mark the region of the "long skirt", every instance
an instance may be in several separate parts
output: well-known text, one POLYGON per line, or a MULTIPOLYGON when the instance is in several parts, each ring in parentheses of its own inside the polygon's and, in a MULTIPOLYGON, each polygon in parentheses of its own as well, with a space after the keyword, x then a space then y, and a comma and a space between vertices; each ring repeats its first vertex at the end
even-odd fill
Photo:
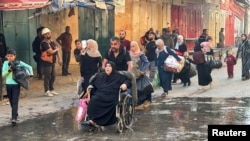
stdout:
POLYGON ((89 103, 87 111, 87 114, 90 120, 92 120, 96 123, 101 126, 106 126, 110 125, 115 124, 117 120, 116 117, 116 106, 118 103, 118 95, 112 98, 108 98, 111 96, 108 94, 103 93, 101 94, 97 94, 92 96, 89 103))
POLYGON ((205 64, 199 64, 197 65, 198 79, 198 84, 201 86, 205 86, 209 84, 211 81, 212 83, 211 71, 211 67, 210 69, 209 65, 204 63, 205 64))
POLYGON ((165 92, 169 92, 167 91, 172 90, 171 80, 172 80, 173 73, 171 72, 166 71, 162 68, 158 67, 158 71, 160 80, 160 84, 164 91, 165 92))

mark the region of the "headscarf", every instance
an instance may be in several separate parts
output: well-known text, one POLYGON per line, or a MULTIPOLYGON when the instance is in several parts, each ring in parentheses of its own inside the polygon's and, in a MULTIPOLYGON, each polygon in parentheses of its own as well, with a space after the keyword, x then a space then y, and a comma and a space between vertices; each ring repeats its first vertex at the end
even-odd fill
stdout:
POLYGON ((110 64, 112 68, 112 70, 111 74, 117 72, 115 65, 115 63, 111 61, 109 61, 105 64, 108 65, 106 64, 110 64))
POLYGON ((177 39, 181 40, 177 43, 179 43, 179 45, 183 44, 184 40, 184 37, 182 35, 178 35, 177 38, 177 39))
POLYGON ((245 40, 242 40, 242 42, 246 41, 248 38, 246 34, 241 34, 241 38, 243 36, 245 36, 245 40))
POLYGON ((110 64, 112 68, 112 70, 111 74, 107 75, 105 72, 104 81, 105 82, 110 82, 108 81, 112 82, 113 81, 114 83, 115 79, 116 75, 115 75, 117 71, 115 65, 115 63, 111 61, 109 61, 105 64, 108 65, 106 64, 110 64))
POLYGON ((132 49, 130 49, 130 56, 136 56, 140 54, 141 50, 137 42, 136 41, 132 41, 130 44, 130 46, 134 45, 135 47, 132 49))
POLYGON ((183 44, 184 40, 183 36, 182 35, 178 35, 177 38, 177 40, 175 48, 177 50, 179 50, 179 46, 183 44), (178 41, 178 39, 179 39, 179 40, 178 41))
POLYGON ((157 39, 159 40, 156 40, 155 44, 160 46, 163 48, 159 49, 157 48, 155 52, 156 52, 157 56, 158 59, 158 57, 160 52, 163 52, 161 51, 166 50, 166 46, 164 46, 164 41, 161 39, 157 39))
POLYGON ((92 39, 88 39, 87 42, 87 48, 85 52, 83 54, 84 56, 86 52, 90 57, 101 57, 101 55, 98 49, 98 45, 96 41, 92 39))

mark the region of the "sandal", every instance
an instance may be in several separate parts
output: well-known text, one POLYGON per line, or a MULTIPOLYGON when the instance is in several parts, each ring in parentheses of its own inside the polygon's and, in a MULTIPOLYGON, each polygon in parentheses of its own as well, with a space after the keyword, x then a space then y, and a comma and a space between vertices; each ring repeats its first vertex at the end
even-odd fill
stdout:
POLYGON ((85 121, 80 124, 82 125, 86 125, 87 126, 99 128, 100 126, 96 124, 96 123, 91 120, 87 120, 89 121, 85 121))
POLYGON ((91 120, 89 120, 92 126, 97 127, 95 128, 100 128, 100 126, 91 120))
POLYGON ((92 123, 88 120, 89 121, 85 121, 81 123, 81 125, 90 126, 92 126, 92 123))

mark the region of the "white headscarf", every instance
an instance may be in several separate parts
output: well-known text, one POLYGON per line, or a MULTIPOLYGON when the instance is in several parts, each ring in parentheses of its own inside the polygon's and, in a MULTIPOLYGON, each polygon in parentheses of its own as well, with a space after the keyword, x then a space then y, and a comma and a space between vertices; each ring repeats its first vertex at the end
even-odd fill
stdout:
POLYGON ((166 50, 166 46, 164 45, 164 41, 161 39, 157 39, 155 43, 156 45, 160 46, 160 49, 157 47, 156 51, 155 51, 157 55, 157 59, 158 57, 160 52, 164 50, 166 50))
POLYGON ((175 47, 176 50, 179 50, 179 46, 182 45, 184 41, 184 37, 182 35, 178 35, 177 37, 177 41, 175 47), (178 41, 178 39, 179 39, 179 40, 178 41))

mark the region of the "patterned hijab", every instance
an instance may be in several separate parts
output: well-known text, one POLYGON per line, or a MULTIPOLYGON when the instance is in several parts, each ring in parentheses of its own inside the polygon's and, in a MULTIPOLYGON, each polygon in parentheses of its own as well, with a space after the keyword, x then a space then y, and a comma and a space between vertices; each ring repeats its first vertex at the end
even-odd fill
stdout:
POLYGON ((88 39, 87 42, 87 47, 85 53, 84 51, 84 55, 86 53, 91 57, 101 57, 101 55, 98 49, 98 45, 96 41, 92 39, 88 39))

